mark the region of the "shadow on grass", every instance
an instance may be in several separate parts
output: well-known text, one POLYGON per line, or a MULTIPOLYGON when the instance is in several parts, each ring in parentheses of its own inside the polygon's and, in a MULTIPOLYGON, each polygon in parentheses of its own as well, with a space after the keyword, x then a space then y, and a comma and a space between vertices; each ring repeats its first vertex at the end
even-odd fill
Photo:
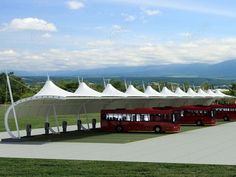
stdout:
POLYGON ((94 129, 96 130, 82 131, 70 131, 65 133, 44 135, 46 134, 32 136, 30 137, 23 137, 20 139, 14 140, 16 139, 4 139, 3 138, 2 143, 10 143, 31 144, 44 144, 50 142, 77 142, 98 143, 127 143, 146 139, 151 138, 158 137, 163 135, 165 134, 158 134, 151 132, 133 132, 125 133, 105 132, 100 130, 102 129, 94 129))

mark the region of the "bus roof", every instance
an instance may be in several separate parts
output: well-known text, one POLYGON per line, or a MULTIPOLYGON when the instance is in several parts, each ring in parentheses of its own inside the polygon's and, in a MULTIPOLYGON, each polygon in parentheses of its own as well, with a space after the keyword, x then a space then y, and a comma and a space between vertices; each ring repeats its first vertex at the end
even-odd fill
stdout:
POLYGON ((164 109, 150 108, 137 108, 133 109, 120 109, 104 110, 100 111, 103 113, 121 113, 126 114, 124 113, 128 113, 132 114, 130 113, 145 114, 169 114, 173 113, 173 110, 171 109, 166 109, 162 110, 164 109))
POLYGON ((214 104, 210 106, 212 107, 210 108, 236 108, 236 104, 214 104))
POLYGON ((212 108, 209 106, 204 106, 200 105, 196 106, 191 105, 189 106, 184 106, 173 108, 176 110, 209 110, 212 108))

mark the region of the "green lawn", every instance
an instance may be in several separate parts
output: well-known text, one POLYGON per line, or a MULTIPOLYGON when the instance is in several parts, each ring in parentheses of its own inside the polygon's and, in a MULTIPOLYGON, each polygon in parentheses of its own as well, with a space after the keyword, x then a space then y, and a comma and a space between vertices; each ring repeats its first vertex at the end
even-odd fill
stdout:
POLYGON ((15 176, 19 177, 20 176, 25 177, 40 176, 44 177, 51 176, 59 177, 57 176, 69 176, 92 177, 94 176, 99 177, 133 177, 131 176, 140 177, 235 177, 236 173, 236 166, 210 165, 201 165, 179 164, 152 163, 125 162, 117 162, 95 161, 82 161, 60 160, 52 160, 30 159, 20 159, 4 158, 0 158, 0 176, 9 176, 13 177, 15 176))

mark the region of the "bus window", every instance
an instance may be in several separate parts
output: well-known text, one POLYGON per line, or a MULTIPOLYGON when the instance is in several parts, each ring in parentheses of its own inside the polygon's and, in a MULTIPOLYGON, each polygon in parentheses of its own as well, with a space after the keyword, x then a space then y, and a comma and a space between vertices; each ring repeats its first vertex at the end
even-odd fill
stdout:
POLYGON ((106 119, 108 120, 112 120, 113 118, 113 114, 106 114, 106 119))
POLYGON ((175 114, 172 114, 172 122, 175 123, 176 122, 176 118, 175 114))
POLYGON ((144 121, 150 121, 150 114, 144 114, 144 121))
POLYGON ((132 114, 131 121, 136 121, 136 114, 132 114))
POLYGON ((140 114, 137 114, 136 117, 136 121, 141 121, 141 117, 140 114))
POLYGON ((212 111, 214 110, 210 111, 210 115, 213 119, 214 115, 214 111, 212 111))
POLYGON ((118 114, 113 114, 113 120, 118 120, 118 114))
POLYGON ((152 121, 156 122, 161 121, 162 118, 160 117, 163 115, 159 114, 153 114, 149 115, 151 116, 151 121, 152 121))
POLYGON ((127 121, 131 121, 131 114, 127 114, 127 118, 126 119, 127 121))
POLYGON ((118 114, 118 120, 122 120, 122 114, 118 114))
POLYGON ((180 113, 180 116, 183 117, 184 115, 184 113, 183 109, 180 113))
POLYGON ((126 121, 127 117, 127 115, 125 114, 122 115, 122 120, 125 121, 126 121))

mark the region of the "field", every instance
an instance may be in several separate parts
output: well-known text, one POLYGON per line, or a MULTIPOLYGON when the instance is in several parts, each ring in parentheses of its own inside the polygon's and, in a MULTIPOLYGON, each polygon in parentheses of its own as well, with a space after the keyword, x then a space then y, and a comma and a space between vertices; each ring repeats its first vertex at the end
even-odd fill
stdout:
POLYGON ((59 160, 52 160, 30 159, 20 159, 0 158, 0 176, 30 176, 45 176, 43 177, 52 176, 75 176, 90 177, 94 176, 98 177, 109 176, 113 176, 128 177, 132 176, 139 177, 143 176, 148 177, 214 177, 234 177, 236 173, 236 166, 205 165, 176 164, 149 163, 119 162, 92 161, 81 161, 59 160))

